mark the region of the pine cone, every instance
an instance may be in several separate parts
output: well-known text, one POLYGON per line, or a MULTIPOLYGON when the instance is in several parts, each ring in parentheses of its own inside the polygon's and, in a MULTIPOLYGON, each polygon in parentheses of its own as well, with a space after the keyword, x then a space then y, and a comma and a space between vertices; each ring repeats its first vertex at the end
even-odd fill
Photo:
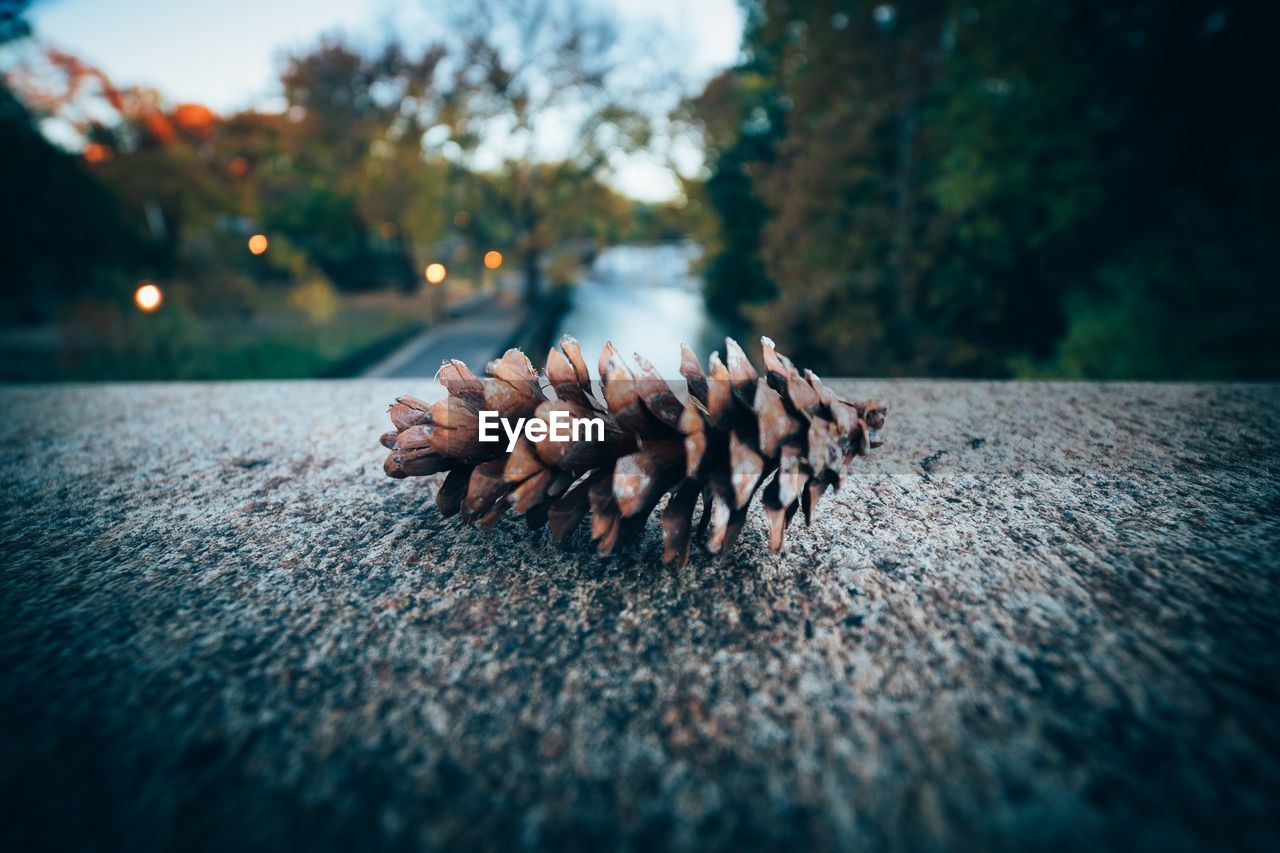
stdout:
POLYGON ((761 488, 773 552, 782 551, 785 529, 799 508, 808 520, 826 488, 843 484, 843 465, 880 444, 872 436, 883 426, 886 408, 876 400, 852 403, 839 398, 810 371, 800 372, 763 337, 764 382, 736 342, 726 338, 727 366, 713 352, 707 374, 690 348, 683 345, 681 368, 687 391, 683 402, 649 362, 637 355, 638 373, 629 368, 611 343, 604 348, 599 363, 603 403, 591 380, 577 341, 566 335, 547 357, 544 386, 525 354, 513 348, 486 367, 491 379, 479 379, 459 360, 445 362, 436 376, 449 394, 433 405, 411 397, 399 397, 389 410, 394 429, 381 437, 391 452, 383 468, 394 478, 449 472, 436 496, 441 515, 492 528, 510 505, 535 530, 547 523, 554 541, 564 543, 590 511, 591 534, 603 556, 637 537, 663 496, 672 493, 662 514, 665 562, 687 563, 696 501, 703 497, 699 533, 710 527, 706 545, 713 554, 729 550, 742 528, 751 498, 761 488), (506 433, 497 442, 481 441, 481 412, 496 412, 513 425, 519 417, 542 420, 598 418, 603 422, 603 439, 577 442, 533 441, 521 434, 510 453, 506 433))

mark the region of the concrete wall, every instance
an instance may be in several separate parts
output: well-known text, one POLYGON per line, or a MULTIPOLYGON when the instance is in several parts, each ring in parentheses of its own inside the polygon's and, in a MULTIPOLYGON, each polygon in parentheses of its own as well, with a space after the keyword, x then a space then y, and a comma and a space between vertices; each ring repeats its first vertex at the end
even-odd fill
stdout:
POLYGON ((247 847, 357 848, 682 846, 757 847, 803 842, 818 848, 1205 847, 1224 840, 1261 848, 1277 836, 1280 577, 1280 387, 866 381, 836 386, 851 397, 877 393, 891 403, 887 445, 856 464, 811 529, 793 525, 785 554, 771 557, 758 508, 731 556, 697 554, 683 572, 661 567, 658 527, 621 557, 597 559, 582 532, 562 551, 514 519, 487 534, 436 516, 433 480, 387 480, 377 440, 393 395, 428 390, 396 382, 26 387, 0 389, 3 502, 0 603, 0 770, 6 812, 0 842, 133 849, 247 847))

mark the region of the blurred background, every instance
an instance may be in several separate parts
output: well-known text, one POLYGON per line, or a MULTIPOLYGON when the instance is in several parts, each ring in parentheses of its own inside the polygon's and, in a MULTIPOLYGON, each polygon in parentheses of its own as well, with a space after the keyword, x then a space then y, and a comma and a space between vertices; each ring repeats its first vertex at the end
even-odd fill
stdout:
POLYGON ((373 3, 149 0, 0 0, 0 380, 193 379, 432 375, 443 357, 462 357, 476 368, 511 344, 535 354, 565 331, 595 350, 608 338, 674 372, 681 340, 709 352, 721 335, 771 335, 796 361, 826 374, 1167 379, 1274 378, 1280 375, 1280 124, 1276 104, 1280 3, 1221 0, 920 0, 895 3, 803 0, 387 0, 373 3))

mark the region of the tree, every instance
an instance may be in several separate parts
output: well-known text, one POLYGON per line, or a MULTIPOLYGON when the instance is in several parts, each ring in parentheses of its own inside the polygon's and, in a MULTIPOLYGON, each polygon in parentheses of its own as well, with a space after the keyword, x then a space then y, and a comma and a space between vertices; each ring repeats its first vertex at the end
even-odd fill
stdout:
POLYGON ((31 4, 30 0, 0 0, 0 45, 25 37, 31 33, 30 23, 25 20, 24 13, 31 4))
MULTIPOLYGON (((764 269, 762 254, 762 235, 769 213, 755 185, 752 173, 774 161, 777 142, 784 136, 785 112, 772 80, 767 55, 757 51, 744 65, 711 79, 700 96, 682 106, 680 120, 695 125, 714 168, 706 183, 705 194, 720 221, 719 235, 706 274, 706 295, 709 309, 736 326, 744 322, 742 308, 776 297, 777 288, 764 269)), ((758 23, 758 17, 748 20, 749 29, 758 23)))
POLYGON ((0 160, 0 182, 5 188, 0 206, 0 257, 5 258, 0 315, 5 321, 37 322, 51 320, 58 307, 74 296, 114 286, 119 271, 138 256, 139 244, 111 193, 89 175, 75 157, 52 146, 40 133, 31 114, 4 84, 0 83, 0 149, 6 153, 0 160))
POLYGON ((153 267, 162 268, 173 263, 184 232, 201 231, 227 210, 230 200, 228 189, 215 167, 209 146, 219 120, 209 109, 197 104, 171 104, 156 90, 140 86, 118 87, 106 73, 75 55, 47 46, 35 61, 16 65, 9 77, 27 104, 43 118, 56 118, 77 137, 84 166, 113 190, 143 239, 153 267))
POLYGON ((582 220, 595 212, 574 200, 572 188, 594 183, 608 168, 614 156, 648 142, 651 124, 640 96, 620 98, 616 78, 624 53, 615 20, 574 0, 483 0, 471 4, 453 20, 458 45, 451 90, 443 115, 458 157, 473 171, 494 171, 502 209, 512 224, 527 301, 536 299, 541 289, 542 263, 547 250, 586 230, 582 220))
MULTIPOLYGON (((33 113, 11 90, 6 79, 0 82, 0 157, 0 183, 5 189, 0 206, 0 257, 5 258, 5 273, 0 291, 0 321, 39 322, 51 320, 60 306, 74 296, 115 287, 122 269, 139 253, 139 244, 114 197, 87 173, 77 158, 49 143, 36 126, 41 114, 33 113)), ((29 36, 31 27, 22 15, 30 3, 25 0, 0 1, 0 46, 29 36)))
POLYGON ((445 51, 433 44, 414 54, 392 40, 371 56, 360 53, 341 41, 326 37, 315 48, 290 58, 282 79, 289 110, 283 140, 292 169, 276 183, 267 212, 272 222, 309 250, 335 281, 352 288, 378 285, 384 272, 406 289, 417 286, 424 248, 438 238, 444 225, 444 163, 429 160, 423 145, 423 133, 435 123, 442 103, 436 75, 445 51))
MULTIPOLYGON (((724 230, 745 224, 737 242, 779 288, 776 299, 740 310, 805 361, 838 371, 1007 375, 1015 371, 1102 375, 1275 375, 1280 362, 1262 329, 1280 319, 1280 305, 1268 283, 1280 276, 1273 152, 1280 142, 1275 111, 1263 110, 1276 10, 1264 4, 1228 4, 1196 0, 1157 5, 1131 0, 1061 3, 1004 0, 878 4, 816 0, 751 2, 744 65, 732 71, 734 90, 763 93, 718 140, 713 180, 760 201, 758 237, 741 201, 722 203, 724 230), (769 147, 744 158, 742 148, 756 125, 770 127, 769 147)), ((724 269, 712 265, 712 294, 739 286, 724 269)))

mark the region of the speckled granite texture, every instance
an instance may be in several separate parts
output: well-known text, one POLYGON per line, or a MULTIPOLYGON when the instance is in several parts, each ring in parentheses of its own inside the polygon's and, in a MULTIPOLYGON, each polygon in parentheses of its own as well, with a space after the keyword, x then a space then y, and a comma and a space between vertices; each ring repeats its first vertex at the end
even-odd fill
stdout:
POLYGON ((758 848, 804 842, 809 849, 1264 848, 1275 844, 1280 793, 1280 387, 876 382, 837 383, 850 397, 878 393, 891 403, 887 446, 858 463, 813 528, 795 527, 783 557, 771 557, 758 508, 732 556, 696 555, 682 573, 661 567, 658 527, 620 559, 596 559, 581 530, 566 551, 510 520, 491 533, 457 528, 434 513, 434 480, 389 481, 381 473, 385 405, 408 381, 0 389, 3 501, 0 606, 0 847, 113 849, 758 848))

